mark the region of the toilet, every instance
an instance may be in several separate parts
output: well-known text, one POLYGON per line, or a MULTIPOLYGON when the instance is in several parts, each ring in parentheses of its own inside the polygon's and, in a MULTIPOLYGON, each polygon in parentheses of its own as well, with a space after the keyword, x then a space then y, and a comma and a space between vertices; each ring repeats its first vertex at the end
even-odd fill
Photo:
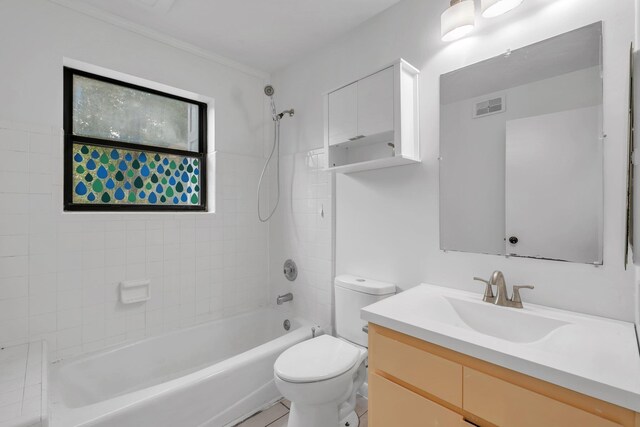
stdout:
POLYGON ((286 350, 279 356, 274 365, 275 384, 284 397, 291 401, 288 427, 328 427, 332 426, 357 427, 359 422, 355 409, 356 392, 365 383, 367 376, 368 339, 365 327, 367 323, 360 319, 360 309, 395 294, 396 285, 349 275, 336 276, 334 284, 335 292, 335 322, 337 338, 329 335, 323 335, 300 343, 286 350))

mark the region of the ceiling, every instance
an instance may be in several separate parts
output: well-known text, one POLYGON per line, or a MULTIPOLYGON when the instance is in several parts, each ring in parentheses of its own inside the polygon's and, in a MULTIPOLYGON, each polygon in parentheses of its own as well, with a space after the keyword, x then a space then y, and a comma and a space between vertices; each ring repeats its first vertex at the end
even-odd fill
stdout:
POLYGON ((91 10, 109 14, 187 43, 214 54, 220 55, 260 70, 270 72, 285 66, 306 52, 319 48, 331 40, 355 27, 399 1, 395 0, 65 0, 64 4, 72 7, 76 6, 84 11, 91 10))

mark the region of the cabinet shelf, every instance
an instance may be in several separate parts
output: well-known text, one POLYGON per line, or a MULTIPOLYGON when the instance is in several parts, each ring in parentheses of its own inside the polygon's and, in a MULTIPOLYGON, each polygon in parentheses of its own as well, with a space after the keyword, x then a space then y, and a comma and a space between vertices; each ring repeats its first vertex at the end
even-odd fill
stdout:
POLYGON ((343 85, 325 95, 325 145, 326 159, 325 170, 333 172, 347 173, 420 162, 419 148, 418 85, 418 77, 419 71, 401 59, 392 64, 353 82, 343 85))
POLYGON ((401 156, 395 156, 360 162, 327 168, 324 170, 331 172, 346 173, 350 173, 373 169, 377 169, 417 163, 420 163, 420 160, 410 158, 401 156))
POLYGON ((395 135, 393 129, 388 131, 379 133, 372 135, 366 136, 362 136, 356 139, 348 140, 329 145, 329 149, 333 149, 340 148, 342 149, 355 148, 375 144, 384 144, 393 143, 395 135))

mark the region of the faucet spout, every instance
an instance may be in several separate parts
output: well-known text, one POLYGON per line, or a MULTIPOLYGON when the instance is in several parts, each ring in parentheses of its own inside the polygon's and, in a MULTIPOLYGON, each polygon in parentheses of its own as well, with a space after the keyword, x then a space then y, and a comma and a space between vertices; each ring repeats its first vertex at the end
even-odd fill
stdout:
POLYGON ((281 305, 285 302, 292 301, 293 299, 293 294, 291 293, 286 293, 288 294, 280 295, 277 298, 277 305, 281 305))
POLYGON ((497 286, 497 292, 495 298, 495 304, 501 306, 507 306, 510 301, 507 288, 505 279, 503 273, 500 271, 494 271, 490 280, 491 285, 497 286))
POLYGON ((500 306, 522 309, 523 305, 520 293, 520 289, 534 289, 534 286, 529 285, 523 286, 513 286, 513 296, 509 298, 505 277, 501 271, 494 271, 489 281, 474 276, 474 280, 480 281, 486 284, 485 292, 483 297, 483 301, 500 306), (497 292, 495 297, 492 290, 493 285, 497 287, 497 292))

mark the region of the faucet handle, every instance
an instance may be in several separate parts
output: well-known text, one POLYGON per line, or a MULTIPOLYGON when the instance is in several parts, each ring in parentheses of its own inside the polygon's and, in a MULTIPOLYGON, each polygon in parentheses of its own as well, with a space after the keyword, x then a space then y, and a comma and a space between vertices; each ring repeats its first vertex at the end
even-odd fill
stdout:
POLYGON ((522 285, 518 286, 513 286, 513 294, 511 300, 514 303, 522 304, 522 301, 520 293, 520 289, 534 289, 534 286, 530 285, 522 285))
POLYGON ((494 302, 495 300, 495 296, 492 289, 493 284, 491 282, 478 277, 476 277, 472 278, 476 281, 484 282, 486 286, 483 298, 483 301, 488 302, 494 302))

